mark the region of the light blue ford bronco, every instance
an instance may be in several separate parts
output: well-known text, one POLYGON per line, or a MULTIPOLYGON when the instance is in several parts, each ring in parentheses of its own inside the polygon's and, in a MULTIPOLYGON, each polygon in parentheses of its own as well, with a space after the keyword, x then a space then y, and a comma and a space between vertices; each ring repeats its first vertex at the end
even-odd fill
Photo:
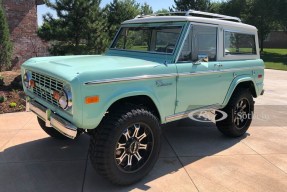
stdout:
POLYGON ((91 137, 89 152, 91 162, 97 171, 114 183, 124 185, 132 184, 147 175, 157 161, 160 149, 161 139, 161 125, 188 117, 191 112, 196 110, 210 108, 218 110, 215 117, 218 129, 225 135, 232 137, 238 137, 245 134, 251 123, 254 110, 254 103, 253 99, 263 94, 264 64, 260 57, 257 30, 254 26, 243 24, 239 18, 191 10, 187 12, 175 12, 164 15, 141 16, 124 22, 115 37, 108 51, 103 55, 91 55, 33 58, 25 62, 22 66, 22 74, 24 89, 27 96, 27 109, 35 113, 38 117, 39 124, 44 131, 52 137, 57 139, 76 138, 82 133, 88 133, 91 137), (222 119, 222 113, 228 114, 222 119))

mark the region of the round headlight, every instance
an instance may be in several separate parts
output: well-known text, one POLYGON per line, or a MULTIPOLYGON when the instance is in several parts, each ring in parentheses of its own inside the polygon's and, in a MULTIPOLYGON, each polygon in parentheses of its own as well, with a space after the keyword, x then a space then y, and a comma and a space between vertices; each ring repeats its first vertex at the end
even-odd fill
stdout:
POLYGON ((32 75, 30 71, 26 71, 24 75, 23 80, 24 85, 26 88, 30 88, 30 80, 32 79, 32 75))
POLYGON ((61 95, 59 99, 59 103, 62 108, 65 109, 68 107, 68 100, 65 92, 64 90, 61 94, 61 95))
POLYGON ((61 93, 60 94, 59 101, 58 101, 60 106, 65 110, 70 109, 72 106, 72 95, 71 90, 69 86, 64 86, 64 87, 61 93))

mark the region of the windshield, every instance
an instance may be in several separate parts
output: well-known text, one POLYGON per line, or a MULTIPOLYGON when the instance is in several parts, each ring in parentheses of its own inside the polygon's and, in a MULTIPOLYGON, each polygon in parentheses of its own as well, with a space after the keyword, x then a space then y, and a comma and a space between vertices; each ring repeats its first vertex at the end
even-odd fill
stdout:
POLYGON ((113 49, 127 50, 136 51, 155 52, 162 53, 173 53, 176 45, 179 38, 182 27, 180 26, 168 26, 164 27, 122 27, 117 37, 111 47, 113 49))

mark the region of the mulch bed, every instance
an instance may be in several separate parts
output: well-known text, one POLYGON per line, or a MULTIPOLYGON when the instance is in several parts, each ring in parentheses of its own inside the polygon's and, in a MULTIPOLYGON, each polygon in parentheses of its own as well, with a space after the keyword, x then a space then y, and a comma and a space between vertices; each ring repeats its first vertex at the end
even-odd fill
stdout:
POLYGON ((0 97, 3 96, 6 98, 4 102, 0 103, 0 114, 6 113, 17 112, 25 111, 25 94, 22 87, 20 80, 19 82, 20 76, 20 71, 6 71, 4 72, 0 72, 0 76, 4 77, 4 83, 6 83, 2 86, 0 86, 0 97), (16 106, 12 107, 9 105, 14 102, 15 104, 16 102, 16 106))

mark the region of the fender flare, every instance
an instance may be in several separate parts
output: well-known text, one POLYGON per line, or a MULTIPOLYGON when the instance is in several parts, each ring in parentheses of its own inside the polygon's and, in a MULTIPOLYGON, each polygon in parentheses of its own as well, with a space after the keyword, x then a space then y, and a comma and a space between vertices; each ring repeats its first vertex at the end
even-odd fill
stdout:
POLYGON ((160 117, 160 121, 163 122, 165 115, 161 112, 160 103, 158 97, 151 92, 151 91, 139 89, 140 90, 132 90, 134 91, 126 90, 122 90, 121 93, 114 93, 108 100, 109 102, 105 104, 104 109, 104 111, 107 111, 113 104, 122 99, 129 98, 127 97, 145 96, 149 97, 154 104, 158 111, 160 117))
POLYGON ((225 107, 228 103, 233 93, 239 84, 245 82, 252 82, 255 89, 256 98, 258 95, 258 91, 257 89, 255 80, 251 77, 247 75, 241 75, 239 76, 238 76, 234 79, 230 85, 230 86, 227 93, 223 103, 222 106, 223 107, 225 107))

